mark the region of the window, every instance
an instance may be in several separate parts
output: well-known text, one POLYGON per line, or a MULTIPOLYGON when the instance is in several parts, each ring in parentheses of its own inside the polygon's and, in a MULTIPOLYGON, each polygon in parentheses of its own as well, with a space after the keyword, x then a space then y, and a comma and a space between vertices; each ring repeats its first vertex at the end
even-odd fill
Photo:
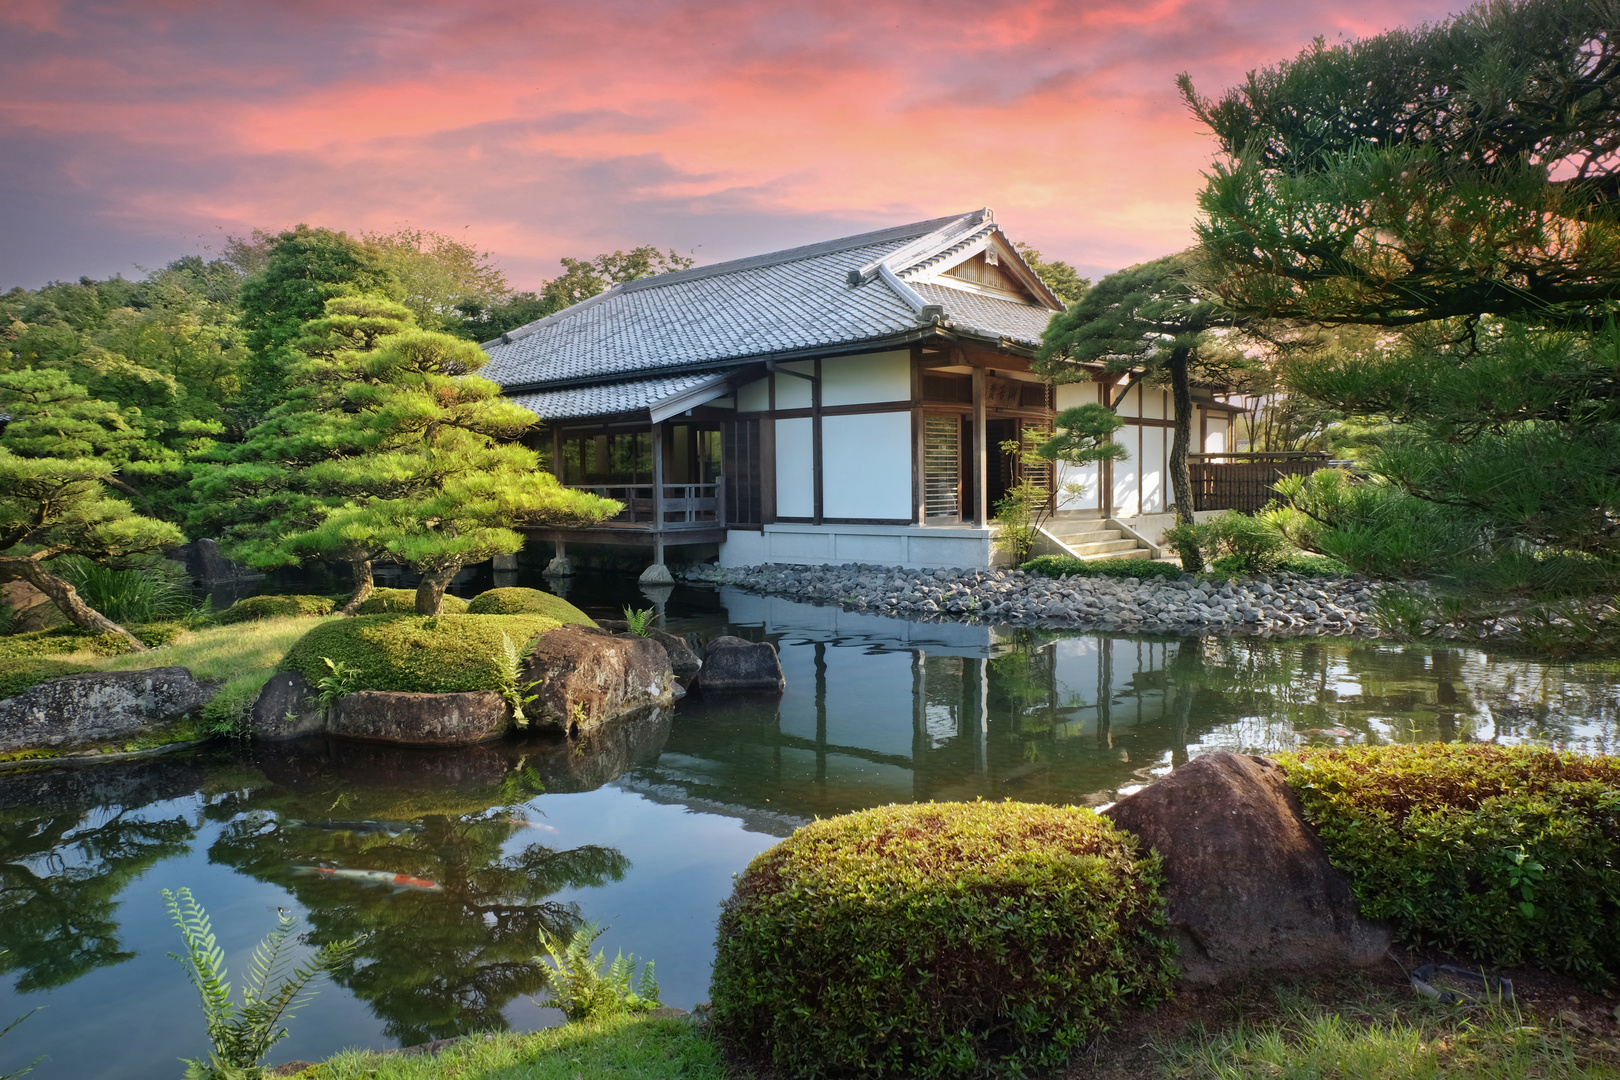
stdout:
POLYGON ((955 415, 927 415, 924 420, 924 500, 926 521, 955 522, 960 521, 961 468, 961 418, 955 415))

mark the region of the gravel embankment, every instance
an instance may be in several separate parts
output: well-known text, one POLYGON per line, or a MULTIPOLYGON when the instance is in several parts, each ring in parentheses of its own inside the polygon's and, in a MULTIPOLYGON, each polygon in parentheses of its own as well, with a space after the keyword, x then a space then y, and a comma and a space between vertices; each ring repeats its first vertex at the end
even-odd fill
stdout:
POLYGON ((1184 575, 1179 579, 1048 578, 1015 570, 970 569, 920 570, 859 564, 812 566, 772 565, 726 569, 710 564, 685 568, 684 580, 730 585, 811 602, 838 603, 849 608, 916 620, 955 620, 1052 627, 1080 627, 1152 632, 1216 632, 1297 635, 1323 634, 1377 636, 1371 581, 1358 577, 1307 578, 1288 572, 1215 584, 1184 575))

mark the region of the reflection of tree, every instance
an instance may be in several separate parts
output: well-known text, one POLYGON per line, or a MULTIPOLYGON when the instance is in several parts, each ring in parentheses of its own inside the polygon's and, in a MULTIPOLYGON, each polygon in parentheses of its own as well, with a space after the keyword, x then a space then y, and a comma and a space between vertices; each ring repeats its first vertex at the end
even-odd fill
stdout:
POLYGON ((591 846, 559 851, 534 843, 507 855, 503 845, 524 827, 510 808, 499 807, 476 813, 423 815, 415 821, 420 830, 389 835, 289 824, 289 820, 255 812, 228 820, 210 858, 288 887, 307 909, 313 943, 359 938, 356 959, 333 977, 371 1005, 390 1035, 405 1045, 505 1026, 502 1009, 517 996, 537 991, 543 983, 542 968, 534 961, 540 929, 567 936, 580 919, 576 906, 547 899, 563 889, 594 886, 622 878, 630 863, 617 849, 591 846), (406 888, 391 892, 339 878, 299 875, 295 867, 313 865, 404 874, 438 883, 438 891, 406 888))
POLYGON ((120 963, 136 955, 123 949, 118 936, 116 896, 136 877, 159 860, 185 853, 196 829, 183 818, 141 819, 126 809, 109 815, 100 810, 65 809, 41 814, 31 810, 11 810, 0 821, 0 971, 22 970, 15 986, 21 991, 37 991, 61 986, 97 968, 120 963))

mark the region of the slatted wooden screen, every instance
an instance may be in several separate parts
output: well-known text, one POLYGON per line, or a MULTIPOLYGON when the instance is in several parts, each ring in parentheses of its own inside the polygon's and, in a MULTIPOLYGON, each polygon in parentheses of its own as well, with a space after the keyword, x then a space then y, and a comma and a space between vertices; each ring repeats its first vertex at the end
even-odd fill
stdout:
POLYGON ((953 414, 924 416, 924 493, 925 515, 927 519, 960 520, 961 417, 953 414))
POLYGON ((726 480, 726 519, 729 526, 761 525, 763 521, 762 504, 763 466, 761 453, 760 420, 726 421, 722 426, 722 467, 726 480))

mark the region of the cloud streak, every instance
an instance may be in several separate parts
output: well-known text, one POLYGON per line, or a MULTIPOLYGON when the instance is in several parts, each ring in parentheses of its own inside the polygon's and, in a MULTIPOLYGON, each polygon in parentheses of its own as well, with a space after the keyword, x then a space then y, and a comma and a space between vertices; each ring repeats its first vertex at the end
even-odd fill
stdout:
POLYGON ((555 272, 558 257, 651 242, 710 261, 990 204, 1012 233, 1097 274, 1187 245, 1199 176, 1213 149, 1177 100, 1172 79, 1183 69, 1208 93, 1299 50, 1314 36, 1356 35, 1444 16, 1439 3, 1366 3, 1131 0, 902 3, 890 0, 551 3, 514 0, 206 3, 183 0, 15 0, 0 10, 10 61, 0 72, 0 187, 8 243, 0 247, 0 287, 158 263, 226 234, 305 221, 353 230, 409 224, 470 236, 528 287, 555 272))

